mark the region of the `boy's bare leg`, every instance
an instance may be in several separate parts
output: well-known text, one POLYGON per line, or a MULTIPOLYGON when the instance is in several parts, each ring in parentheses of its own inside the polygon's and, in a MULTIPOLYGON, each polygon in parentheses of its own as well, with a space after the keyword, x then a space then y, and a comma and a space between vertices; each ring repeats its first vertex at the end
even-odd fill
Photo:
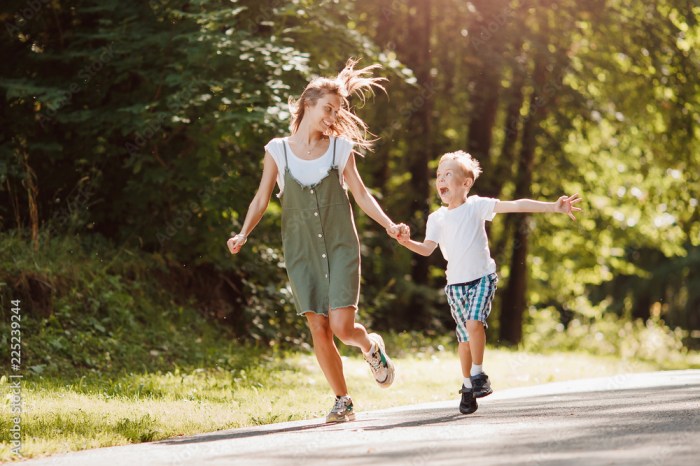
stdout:
MULTIPOLYGON (((469 320, 466 325, 469 337, 470 348, 473 362, 473 366, 481 366, 483 362, 484 351, 485 347, 485 328, 482 322, 474 320, 469 320)), ((480 398, 489 395, 492 391, 488 377, 483 371, 482 367, 474 367, 474 372, 471 376, 471 383, 475 398, 480 398)))
POLYGON ((460 392, 462 396, 459 409, 462 414, 470 414, 474 412, 479 408, 476 400, 473 395, 473 388, 470 379, 470 371, 472 363, 472 357, 469 342, 459 342, 458 347, 458 352, 459 356, 464 380, 460 392))
POLYGON ((343 396, 347 395, 347 387, 343 371, 342 361, 333 337, 329 321, 329 319, 325 316, 309 312, 305 314, 308 326, 311 332, 315 354, 321 368, 331 388, 336 396, 343 396))
POLYGON ((462 369, 463 377, 467 379, 470 377, 470 373, 472 362, 472 357, 469 342, 460 342, 458 345, 458 353, 462 369))
POLYGON ((361 348, 365 354, 369 351, 372 343, 368 336, 368 332, 364 326, 355 322, 355 307, 346 307, 331 310, 329 319, 332 332, 345 344, 361 348))
POLYGON ((482 322, 475 320, 469 320, 466 325, 469 337, 469 344, 474 365, 482 365, 485 347, 485 341, 486 339, 484 326, 482 322))

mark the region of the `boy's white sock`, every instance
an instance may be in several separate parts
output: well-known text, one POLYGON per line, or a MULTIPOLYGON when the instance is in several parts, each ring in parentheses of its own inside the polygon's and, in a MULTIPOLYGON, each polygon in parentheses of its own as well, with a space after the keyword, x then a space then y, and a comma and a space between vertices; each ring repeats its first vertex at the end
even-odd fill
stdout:
POLYGON ((465 388, 472 388, 472 386, 471 381, 469 377, 464 377, 463 380, 463 384, 465 388))
POLYGON ((369 355, 374 354, 377 350, 377 346, 375 342, 373 341, 371 341, 371 343, 370 350, 366 353, 365 354, 369 355))
POLYGON ((474 376, 479 374, 483 372, 482 367, 482 365, 472 364, 472 366, 470 372, 471 376, 474 376))

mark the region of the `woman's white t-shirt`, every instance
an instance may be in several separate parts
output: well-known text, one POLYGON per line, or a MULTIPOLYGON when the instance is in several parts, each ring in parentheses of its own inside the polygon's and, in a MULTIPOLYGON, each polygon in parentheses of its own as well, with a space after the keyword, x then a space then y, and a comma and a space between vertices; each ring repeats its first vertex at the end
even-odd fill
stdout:
MULTIPOLYGON (((290 147, 286 138, 274 138, 265 146, 265 150, 272 156, 278 168, 277 183, 279 187, 278 197, 282 195, 284 188, 285 159, 284 146, 286 146, 287 159, 291 175, 304 186, 312 186, 318 183, 327 176, 333 162, 333 146, 335 137, 331 137, 326 152, 318 158, 311 160, 304 160, 295 155, 290 147)), ((336 143, 335 163, 338 167, 340 183, 344 184, 343 173, 353 148, 353 142, 339 136, 336 143)))
POLYGON ((432 241, 438 244, 444 257, 448 261, 446 275, 448 285, 469 282, 487 275, 496 271, 495 261, 491 258, 485 226, 485 221, 491 221, 495 216, 494 209, 498 199, 481 197, 474 195, 468 197, 465 203, 451 210, 444 206, 429 215, 427 222, 425 240, 432 241))

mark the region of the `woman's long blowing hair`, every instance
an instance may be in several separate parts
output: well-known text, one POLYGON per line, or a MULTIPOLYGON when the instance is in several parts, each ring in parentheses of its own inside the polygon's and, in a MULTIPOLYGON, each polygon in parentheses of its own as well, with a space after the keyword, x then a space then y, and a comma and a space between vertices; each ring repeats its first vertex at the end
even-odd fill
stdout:
POLYGON ((346 63, 345 68, 334 78, 319 77, 311 81, 306 87, 297 101, 290 97, 289 104, 292 117, 290 127, 292 134, 296 133, 304 116, 306 105, 313 106, 320 98, 329 93, 337 94, 341 99, 341 107, 337 114, 336 121, 330 129, 330 135, 344 137, 353 141, 355 145, 370 151, 373 141, 367 137, 372 135, 369 131, 366 123, 352 111, 349 101, 350 97, 357 96, 364 105, 368 95, 374 95, 374 87, 386 92, 381 83, 386 78, 378 77, 372 77, 372 71, 382 66, 378 64, 374 64, 361 69, 353 69, 359 61, 350 57, 346 63))

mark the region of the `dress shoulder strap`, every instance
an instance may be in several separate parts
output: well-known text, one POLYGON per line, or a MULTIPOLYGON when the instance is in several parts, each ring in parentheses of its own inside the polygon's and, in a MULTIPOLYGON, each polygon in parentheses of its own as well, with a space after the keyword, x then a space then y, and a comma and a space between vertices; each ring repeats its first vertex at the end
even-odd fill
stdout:
POLYGON ((333 140, 333 155, 332 164, 331 166, 335 167, 336 147, 337 137, 334 137, 333 140))
POLYGON ((286 138, 282 138, 282 143, 284 156, 285 162, 285 168, 288 168, 288 163, 286 146, 287 144, 286 138))

